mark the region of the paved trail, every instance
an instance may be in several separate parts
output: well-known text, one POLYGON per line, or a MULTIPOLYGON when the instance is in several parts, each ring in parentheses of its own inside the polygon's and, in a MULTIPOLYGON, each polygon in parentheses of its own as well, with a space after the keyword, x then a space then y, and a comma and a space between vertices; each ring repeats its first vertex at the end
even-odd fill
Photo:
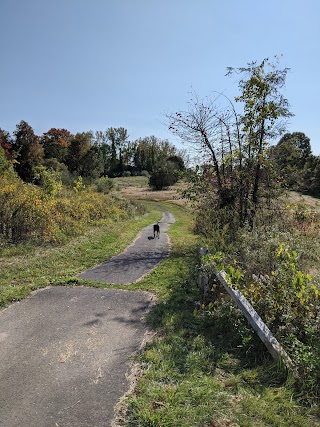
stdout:
POLYGON ((153 225, 148 226, 141 231, 133 244, 128 247, 126 251, 95 267, 80 274, 78 277, 89 280, 97 281, 105 283, 122 284, 132 283, 138 280, 147 273, 157 266, 157 264, 169 255, 170 249, 169 239, 166 232, 170 224, 174 222, 174 216, 169 212, 164 212, 163 216, 160 222, 160 238, 153 238, 153 225))
MULTIPOLYGON (((0 312, 0 427, 109 427, 114 416, 114 407, 128 388, 126 373, 129 369, 130 355, 140 347, 147 330, 142 319, 153 304, 153 296, 147 292, 88 288, 51 287, 33 293, 30 297, 0 312)), ((165 232, 168 226, 174 219, 170 213, 165 213, 161 224, 161 239, 152 239, 151 226, 144 229, 125 253, 81 275, 93 275, 97 280, 114 283, 128 283, 134 281, 151 269, 169 253, 169 241, 165 232)))
POLYGON ((14 304, 0 314, 0 427, 89 427, 109 426, 114 416, 114 406, 128 388, 125 375, 128 368, 129 357, 141 344, 145 331, 142 318, 150 306, 152 297, 144 292, 119 291, 106 289, 53 287, 37 292, 22 302, 14 304))

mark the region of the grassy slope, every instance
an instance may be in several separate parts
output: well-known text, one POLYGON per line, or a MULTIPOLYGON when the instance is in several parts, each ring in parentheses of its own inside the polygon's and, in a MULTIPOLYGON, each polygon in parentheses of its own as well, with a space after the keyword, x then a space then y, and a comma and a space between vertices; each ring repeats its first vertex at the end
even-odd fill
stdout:
POLYGON ((301 204, 306 206, 306 208, 315 211, 320 211, 320 199, 307 195, 305 195, 292 191, 288 193, 288 201, 293 204, 301 204))

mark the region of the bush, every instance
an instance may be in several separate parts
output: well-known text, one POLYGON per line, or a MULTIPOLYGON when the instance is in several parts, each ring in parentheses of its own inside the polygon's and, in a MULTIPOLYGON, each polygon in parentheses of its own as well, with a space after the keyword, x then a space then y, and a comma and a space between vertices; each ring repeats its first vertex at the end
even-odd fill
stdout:
POLYGON ((9 181, 2 178, 0 181, 0 213, 1 233, 6 240, 17 242, 29 239, 38 241, 50 239, 53 227, 53 221, 51 207, 45 197, 40 188, 30 184, 25 184, 19 178, 9 181))
POLYGON ((73 186, 73 190, 77 193, 78 193, 85 190, 86 187, 83 181, 83 180, 82 176, 78 176, 78 178, 74 181, 73 186))
POLYGON ((44 193, 49 196, 53 197, 59 194, 62 190, 62 183, 59 172, 50 171, 43 166, 37 166, 32 170, 33 176, 33 182, 38 185, 42 187, 44 193))
POLYGON ((106 194, 110 192, 114 187, 113 181, 111 179, 106 176, 104 176, 95 181, 95 185, 96 191, 102 193, 106 194))
MULTIPOLYGON (((70 236, 82 233, 88 226, 96 224, 100 221, 110 222, 143 213, 141 209, 136 205, 117 197, 87 190, 83 185, 81 180, 76 181, 74 190, 64 189, 62 193, 53 195, 45 188, 31 184, 27 184, 15 176, 9 180, 4 176, 0 176, 0 237, 2 241, 18 243, 24 241, 32 241, 40 243, 52 243, 61 241, 70 236)), ((108 183, 113 181, 104 179, 104 184, 108 183)))
POLYGON ((160 166, 159 166, 152 171, 149 180, 149 186, 154 190, 161 190, 165 189, 170 186, 175 184, 178 180, 179 176, 178 172, 169 162, 160 166))
POLYGON ((320 266, 320 257, 319 220, 300 206, 292 210, 281 205, 278 210, 270 212, 267 208, 256 216, 253 230, 233 230, 232 221, 226 225, 224 215, 220 224, 218 212, 207 215, 203 214, 209 245, 209 251, 219 256, 220 267, 226 271, 234 286, 238 287, 250 302, 285 349, 295 364, 301 379, 298 389, 316 400, 320 398, 320 364, 318 356, 320 349, 320 288, 319 277, 309 274, 309 271, 315 272, 320 266), (208 218, 215 219, 209 226, 208 218))

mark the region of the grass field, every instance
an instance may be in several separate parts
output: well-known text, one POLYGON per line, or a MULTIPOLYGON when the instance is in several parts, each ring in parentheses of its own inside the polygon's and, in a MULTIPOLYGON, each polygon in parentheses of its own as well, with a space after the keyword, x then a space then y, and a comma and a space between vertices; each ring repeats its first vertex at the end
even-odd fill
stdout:
POLYGON ((115 188, 122 189, 120 188, 137 187, 147 187, 148 185, 149 178, 145 176, 131 176, 129 177, 124 177, 112 178, 115 188))
POLYGON ((167 201, 183 206, 187 205, 187 201, 181 198, 179 191, 185 188, 185 183, 181 182, 181 181, 165 190, 161 191, 157 191, 151 190, 148 184, 148 178, 146 177, 136 176, 138 177, 124 177, 112 179, 116 188, 120 191, 122 195, 126 198, 137 200, 167 201))

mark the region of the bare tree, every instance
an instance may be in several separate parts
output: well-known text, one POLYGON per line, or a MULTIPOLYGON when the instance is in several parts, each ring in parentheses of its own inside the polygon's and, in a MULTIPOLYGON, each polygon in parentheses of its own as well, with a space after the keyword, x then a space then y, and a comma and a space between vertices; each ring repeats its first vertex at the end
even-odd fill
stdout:
MULTIPOLYGON (((239 80, 240 95, 235 98, 235 103, 222 93, 217 93, 214 99, 207 98, 200 100, 198 96, 193 93, 186 111, 180 111, 167 115, 169 130, 183 141, 195 147, 206 156, 206 163, 211 164, 214 172, 213 182, 218 202, 217 207, 223 207, 228 206, 236 211, 241 226, 248 222, 251 228, 260 202, 263 186, 263 174, 267 173, 268 149, 271 142, 275 137, 282 133, 285 128, 283 119, 291 116, 288 102, 278 91, 284 86, 288 68, 280 69, 278 59, 273 63, 266 58, 259 64, 253 62, 242 68, 228 68, 228 75, 238 74, 245 77, 239 80), (238 112, 236 105, 241 105, 242 109, 238 112), (224 106, 220 105, 224 100, 224 106)), ((273 187, 268 185, 268 192, 273 187)))

